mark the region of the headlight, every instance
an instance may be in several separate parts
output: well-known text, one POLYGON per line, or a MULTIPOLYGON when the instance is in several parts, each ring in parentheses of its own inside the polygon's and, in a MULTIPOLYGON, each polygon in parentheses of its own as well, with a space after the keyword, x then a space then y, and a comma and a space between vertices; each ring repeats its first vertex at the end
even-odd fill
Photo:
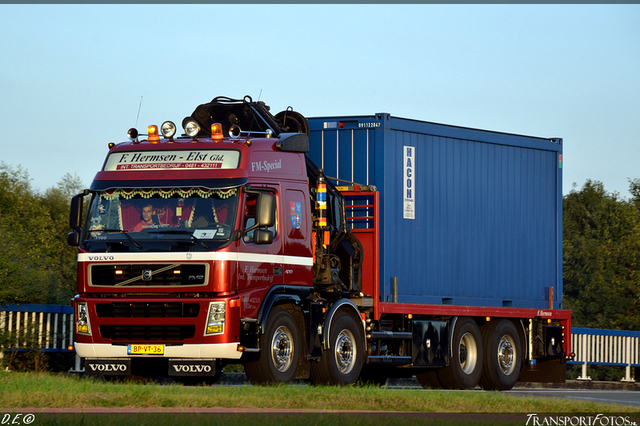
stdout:
POLYGON ((86 302, 77 302, 77 310, 76 327, 77 333, 89 335, 91 334, 89 319, 88 310, 86 302))
POLYGON ((221 334, 224 332, 225 312, 226 306, 225 302, 211 302, 209 308, 206 326, 205 335, 221 334))

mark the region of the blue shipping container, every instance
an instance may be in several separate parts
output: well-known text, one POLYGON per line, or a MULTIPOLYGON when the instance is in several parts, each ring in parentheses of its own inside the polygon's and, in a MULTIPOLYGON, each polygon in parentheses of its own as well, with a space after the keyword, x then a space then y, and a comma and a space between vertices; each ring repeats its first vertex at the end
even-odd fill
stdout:
POLYGON ((459 127, 393 117, 388 114, 370 116, 326 117, 310 118, 310 158, 331 177, 376 186, 380 194, 381 235, 380 240, 380 291, 383 302, 392 302, 392 280, 397 277, 399 303, 440 304, 548 309, 549 286, 553 288, 553 308, 562 308, 562 139, 532 137, 459 127))

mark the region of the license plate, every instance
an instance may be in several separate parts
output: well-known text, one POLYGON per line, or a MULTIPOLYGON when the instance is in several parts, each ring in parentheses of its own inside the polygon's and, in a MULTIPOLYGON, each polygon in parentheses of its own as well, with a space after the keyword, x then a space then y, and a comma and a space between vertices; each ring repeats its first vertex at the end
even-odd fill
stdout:
POLYGON ((132 344, 128 346, 128 355, 164 355, 164 345, 142 344, 132 344))

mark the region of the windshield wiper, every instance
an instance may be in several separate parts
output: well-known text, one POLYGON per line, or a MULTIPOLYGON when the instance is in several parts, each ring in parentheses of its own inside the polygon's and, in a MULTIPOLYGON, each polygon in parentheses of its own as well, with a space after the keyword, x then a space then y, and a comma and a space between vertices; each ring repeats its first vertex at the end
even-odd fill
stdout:
POLYGON ((177 234, 190 235, 193 240, 197 242, 204 248, 208 250, 210 249, 208 245, 206 244, 201 240, 194 236, 192 231, 183 230, 171 229, 167 229, 165 230, 160 230, 148 231, 148 233, 167 234, 177 234))
POLYGON ((96 232, 104 232, 121 233, 138 249, 142 249, 143 247, 130 236, 127 231, 126 231, 119 229, 100 229, 95 231, 96 232))

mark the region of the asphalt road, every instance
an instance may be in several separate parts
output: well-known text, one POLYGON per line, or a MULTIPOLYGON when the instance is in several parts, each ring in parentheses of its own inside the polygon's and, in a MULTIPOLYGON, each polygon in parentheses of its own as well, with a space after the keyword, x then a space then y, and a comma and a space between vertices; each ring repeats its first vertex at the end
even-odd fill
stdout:
POLYGON ((565 398, 575 400, 585 401, 597 403, 614 404, 633 406, 640 408, 640 391, 618 390, 599 390, 577 389, 549 389, 535 388, 529 389, 515 388, 504 393, 506 394, 519 396, 553 398, 565 398))
MULTIPOLYGON (((518 385, 513 389, 504 393, 517 396, 548 398, 565 398, 575 400, 588 401, 596 403, 615 404, 638 407, 640 410, 640 385, 635 383, 629 384, 614 382, 584 382, 572 381, 558 386, 563 388, 557 388, 539 387, 531 383, 518 385)), ((415 378, 410 379, 389 379, 386 384, 386 388, 403 388, 422 389, 415 378)), ((245 374, 231 373, 226 373, 218 385, 248 385, 245 374)))

